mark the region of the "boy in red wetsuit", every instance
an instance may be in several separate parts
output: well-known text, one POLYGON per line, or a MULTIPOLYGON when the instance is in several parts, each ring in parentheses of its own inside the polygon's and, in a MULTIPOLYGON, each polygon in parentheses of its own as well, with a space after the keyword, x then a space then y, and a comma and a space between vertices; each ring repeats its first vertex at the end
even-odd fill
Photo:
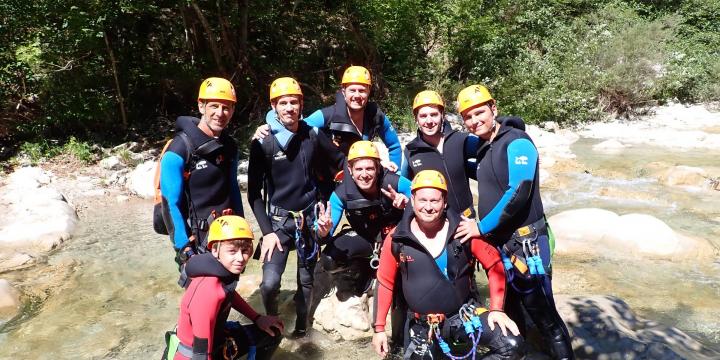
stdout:
POLYGON ((404 359, 439 359, 443 355, 465 357, 458 352, 475 355, 478 345, 491 349, 489 353, 484 355, 484 359, 517 359, 522 343, 517 326, 503 311, 505 292, 505 275, 499 251, 478 237, 463 244, 454 238, 455 230, 461 221, 460 214, 447 209, 447 184, 443 175, 436 170, 422 170, 412 180, 412 211, 406 208, 403 218, 397 226, 391 241, 384 241, 377 276, 378 283, 374 321, 375 334, 372 343, 377 353, 384 357, 388 351, 388 343, 385 331, 386 318, 395 291, 401 291, 409 310, 404 345, 405 350, 404 359), (479 262, 487 273, 490 293, 489 311, 481 307, 479 299, 475 299, 471 290, 475 260, 479 262), (398 271, 402 280, 398 289, 394 288, 398 271))
POLYGON ((208 246, 210 252, 194 256, 187 262, 186 271, 191 282, 182 299, 178 321, 177 333, 180 343, 173 359, 235 359, 248 353, 248 359, 269 359, 279 344, 284 326, 280 319, 275 316, 267 316, 258 314, 235 290, 239 276, 243 271, 253 251, 253 234, 246 220, 236 215, 219 216, 209 227, 208 246), (231 308, 236 309, 255 324, 243 326, 236 322, 226 322, 231 308))

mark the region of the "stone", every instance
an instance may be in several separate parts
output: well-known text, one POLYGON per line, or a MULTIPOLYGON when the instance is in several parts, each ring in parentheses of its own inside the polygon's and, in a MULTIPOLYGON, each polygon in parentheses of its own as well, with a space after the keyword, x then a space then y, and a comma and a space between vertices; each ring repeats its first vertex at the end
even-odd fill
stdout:
POLYGON ((119 170, 124 168, 125 166, 121 160, 116 156, 111 156, 106 158, 105 158, 100 161, 99 164, 100 167, 107 170, 119 170))
POLYGON ((592 148, 594 151, 613 154, 621 152, 627 146, 614 139, 610 139, 599 143, 592 146, 592 148))
POLYGON ((612 296, 604 296, 600 295, 571 297, 559 295, 555 297, 558 311, 565 322, 571 335, 573 350, 579 359, 698 359, 702 360, 719 358, 720 354, 708 348, 679 329, 638 317, 623 300, 612 296))
POLYGON ((137 166, 129 175, 127 183, 126 185, 128 190, 132 193, 142 198, 149 199, 154 197, 155 191, 154 178, 158 162, 154 161, 147 161, 137 166))
POLYGON ((661 220, 647 214, 628 214, 620 216, 612 211, 592 208, 565 211, 553 216, 548 219, 556 238, 555 252, 559 254, 589 254, 612 258, 623 258, 639 256, 645 258, 676 260, 682 258, 689 259, 713 256, 712 245, 705 240, 692 238, 677 233, 661 220))
POLYGON ((116 201, 116 202, 121 203, 127 202, 129 201, 129 197, 125 195, 118 195, 115 197, 116 201))
POLYGON ((22 267, 31 263, 33 259, 33 257, 27 254, 23 253, 13 253, 10 257, 6 258, 4 257, 0 257, 0 272, 14 269, 22 267))
POLYGON ((667 170, 661 175, 659 180, 666 185, 674 186, 678 185, 703 186, 707 182, 708 176, 707 172, 703 168, 678 165, 667 170))
POLYGON ((316 310, 313 324, 316 329, 335 334, 340 338, 346 340, 354 340, 372 337, 371 324, 370 320, 371 316, 369 308, 369 299, 367 293, 360 296, 353 296, 342 302, 336 296, 335 289, 333 289, 328 296, 322 300, 316 310))
POLYGON ((10 307, 17 307, 20 305, 19 296, 18 292, 11 285, 8 281, 4 279, 0 279, 0 309, 4 309, 10 307))

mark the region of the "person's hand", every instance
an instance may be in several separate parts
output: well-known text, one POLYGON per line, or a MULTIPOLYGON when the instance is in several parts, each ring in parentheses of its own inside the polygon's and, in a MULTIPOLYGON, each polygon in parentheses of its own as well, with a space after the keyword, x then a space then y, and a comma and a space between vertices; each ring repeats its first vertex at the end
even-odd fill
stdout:
POLYGON ((408 202, 408 198, 403 194, 398 192, 393 189, 391 185, 388 184, 388 189, 381 189, 382 194, 391 200, 394 208, 400 209, 404 209, 408 202))
POLYGON ((507 330, 509 330, 513 335, 518 336, 520 333, 518 328, 514 321, 509 318, 504 312, 500 311, 490 311, 489 315, 487 320, 491 331, 494 331, 495 325, 499 326, 504 336, 507 336, 507 330))
POLYGON ((375 351, 382 357, 386 357, 389 351, 388 341, 387 336, 385 332, 376 332, 373 336, 372 340, 372 344, 375 351))
POLYGON ((389 171, 394 173, 398 171, 398 166, 393 162, 389 160, 384 160, 380 162, 381 166, 388 170, 389 171))
POLYGON ((253 135, 252 140, 261 140, 268 136, 270 134, 270 130, 269 125, 265 124, 258 127, 253 135))
POLYGON ((318 206, 317 223, 317 227, 316 231, 318 237, 323 237, 327 236, 333 225, 331 214, 331 207, 328 201, 327 208, 321 201, 316 205, 318 206))
POLYGON ((462 243, 464 243, 468 240, 474 237, 481 237, 477 222, 464 216, 461 216, 462 220, 458 226, 454 237, 462 243))
POLYGON ((274 251, 276 247, 281 252, 283 251, 281 243, 277 235, 273 232, 263 236, 262 244, 261 248, 260 259, 263 263, 271 260, 274 251))
POLYGON ((255 323, 259 328, 267 333, 271 336, 276 336, 279 334, 272 330, 277 329, 280 335, 284 330, 284 325, 282 321, 279 317, 275 316, 265 315, 261 315, 256 319, 255 323))

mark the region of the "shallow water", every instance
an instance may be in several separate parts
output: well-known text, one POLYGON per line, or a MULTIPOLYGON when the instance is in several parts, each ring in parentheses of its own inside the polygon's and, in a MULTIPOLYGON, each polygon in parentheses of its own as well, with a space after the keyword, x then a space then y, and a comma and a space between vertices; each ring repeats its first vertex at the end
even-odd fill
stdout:
MULTIPOLYGON (((149 221, 151 204, 147 201, 133 200, 120 205, 111 200, 102 208, 88 209, 76 236, 60 249, 47 257, 47 261, 28 270, 5 273, 3 277, 20 286, 24 293, 26 306, 21 317, 6 324, 0 333, 0 359, 89 358, 109 358, 130 359, 159 358, 163 347, 163 333, 174 326, 181 290, 175 283, 177 274, 168 237, 153 234, 149 221), (53 284, 37 292, 43 282, 53 284)), ((717 247, 720 236, 720 192, 703 189, 664 186, 648 174, 647 164, 658 161, 674 164, 705 167, 717 166, 716 159, 705 153, 677 152, 662 148, 633 147, 617 155, 604 155, 593 152, 591 146, 599 141, 582 139, 572 147, 580 162, 589 171, 564 175, 567 181, 561 190, 543 191, 548 215, 569 209, 588 207, 600 207, 620 213, 640 212, 654 215, 682 233, 708 240, 717 247)), ((558 256, 555 260, 555 293, 571 295, 610 294, 624 299, 640 315, 685 330, 717 350, 720 346, 720 261, 698 263, 651 260, 621 261, 601 257, 585 258, 558 256)), ((369 340, 337 343, 328 336, 316 332, 311 341, 300 342, 284 341, 277 359, 364 359, 377 358, 369 346, 369 340)), ((283 283, 283 299, 289 299, 294 288, 294 263, 291 259, 283 283)), ((256 278, 261 271, 257 262, 252 262, 244 276, 256 278)), ((258 293, 248 299, 256 309, 262 310, 258 293)), ((291 302, 285 300, 283 314, 293 314, 291 302)), ((293 318, 284 316, 286 328, 292 330, 293 318)))

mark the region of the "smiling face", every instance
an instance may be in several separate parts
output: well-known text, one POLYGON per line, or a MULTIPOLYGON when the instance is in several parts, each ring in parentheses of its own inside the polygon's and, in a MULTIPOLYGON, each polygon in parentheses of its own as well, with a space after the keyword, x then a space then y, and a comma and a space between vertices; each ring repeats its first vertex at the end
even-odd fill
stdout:
POLYGON ((428 137, 436 136, 442 133, 442 129, 443 113, 441 109, 438 105, 426 105, 418 108, 415 118, 419 129, 422 134, 428 137))
POLYGON ((272 100, 272 106, 276 113, 279 121, 288 129, 295 132, 299 120, 303 103, 302 97, 298 95, 284 95, 272 100))
POLYGON ((247 239, 242 239, 238 240, 221 241, 213 245, 211 251, 214 257, 229 271, 234 274, 239 274, 243 272, 253 251, 253 245, 251 240, 247 239))
POLYGON ((226 128, 234 112, 235 103, 227 100, 203 100, 198 102, 199 111, 202 115, 201 122, 201 126, 204 127, 211 132, 213 136, 219 136, 222 131, 226 128))
POLYGON ((376 160, 371 158, 360 158, 353 161, 350 169, 352 178, 360 190, 364 192, 372 192, 375 188, 378 170, 378 165, 376 160))
POLYGON ((497 109, 494 103, 485 103, 469 108, 461 113, 465 126, 468 131, 484 140, 489 140, 494 129, 495 119, 497 109))
POLYGON ((411 199, 416 220, 421 227, 427 227, 444 219, 444 211, 446 203, 444 192, 438 189, 429 187, 417 189, 412 195, 412 199, 411 199))
POLYGON ((365 110, 364 109, 367 104, 369 96, 370 90, 370 86, 363 84, 348 84, 342 88, 342 92, 344 96, 348 109, 352 112, 365 110))

